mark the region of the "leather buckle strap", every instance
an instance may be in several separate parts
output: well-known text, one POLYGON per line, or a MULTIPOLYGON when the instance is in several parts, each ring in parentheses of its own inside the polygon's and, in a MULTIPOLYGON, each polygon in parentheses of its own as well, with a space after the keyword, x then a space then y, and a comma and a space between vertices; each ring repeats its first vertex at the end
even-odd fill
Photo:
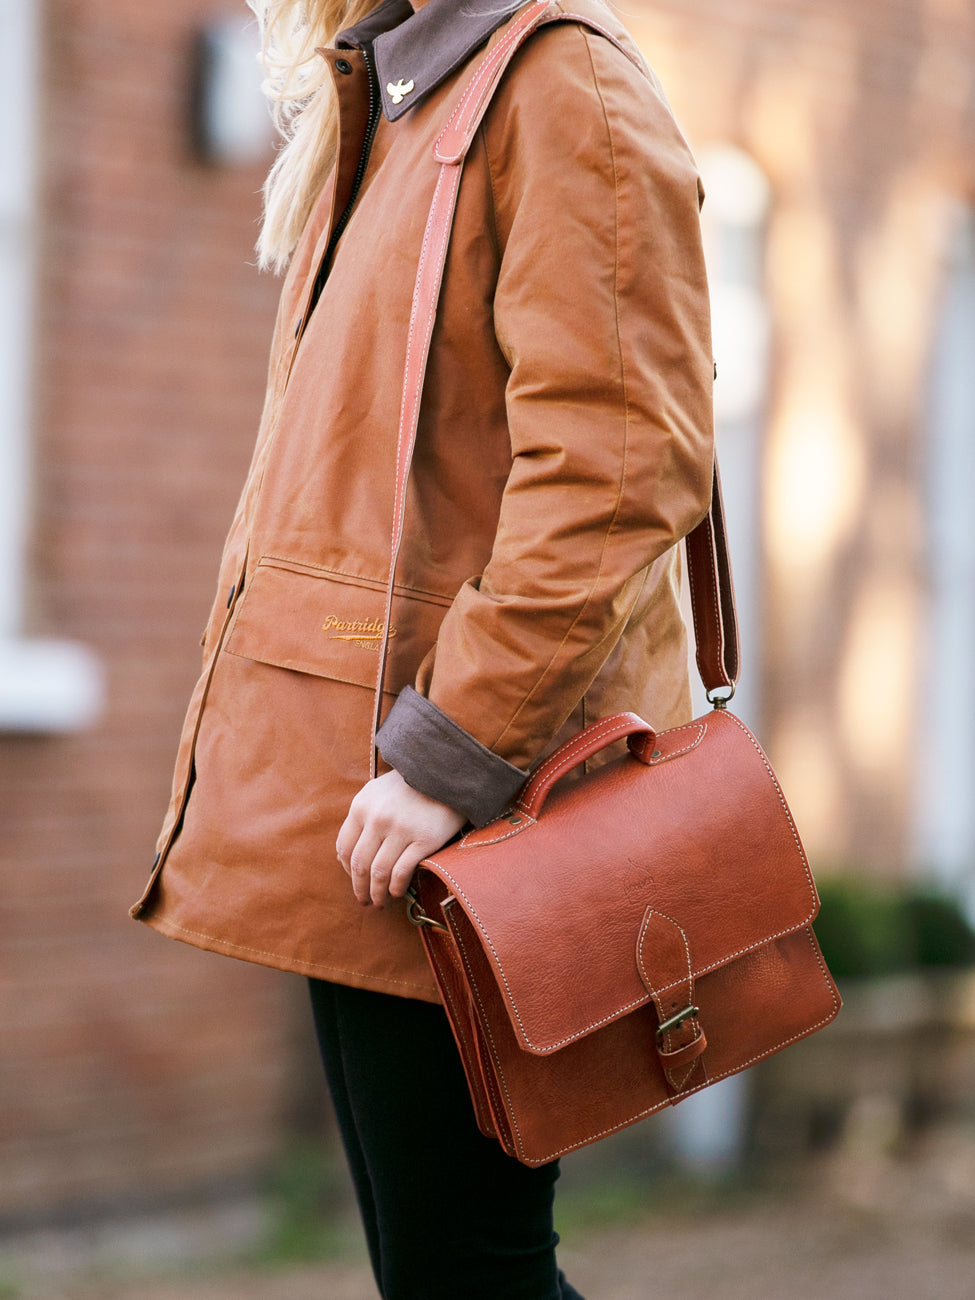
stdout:
POLYGON ((715 707, 724 707, 733 695, 740 669, 739 636, 734 591, 727 540, 719 470, 716 459, 713 468, 712 493, 708 513, 686 538, 685 544, 698 670, 709 700, 715 707), (719 697, 719 689, 727 692, 719 697))
POLYGON ((656 1049, 666 1080, 676 1099, 703 1077, 703 1063, 699 1062, 708 1045, 699 1017, 699 1008, 696 1004, 692 957, 686 932, 675 919, 647 906, 637 945, 637 965, 643 982, 652 998, 659 1020, 655 1036, 656 1049))
POLYGON ((695 1064, 707 1048, 707 1040, 703 1030, 697 1025, 697 1033, 685 1044, 671 1050, 664 1050, 658 1045, 658 1055, 666 1079, 676 1094, 681 1094, 694 1076, 695 1064))

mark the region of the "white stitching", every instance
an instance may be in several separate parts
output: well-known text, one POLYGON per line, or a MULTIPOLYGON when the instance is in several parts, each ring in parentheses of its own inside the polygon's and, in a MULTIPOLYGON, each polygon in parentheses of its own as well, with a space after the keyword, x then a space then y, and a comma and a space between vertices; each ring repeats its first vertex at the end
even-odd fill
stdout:
MULTIPOLYGON (((658 1016, 662 1016, 664 1009, 658 1000, 659 995, 654 987, 643 960, 643 948, 648 926, 653 916, 658 916, 675 927, 679 934, 683 944, 687 969, 686 990, 685 996, 689 1007, 694 1002, 694 978, 690 950, 685 931, 674 919, 661 911, 648 907, 641 928, 637 944, 638 964, 643 980, 653 996, 657 1006, 658 1016)), ((695 1057, 678 1084, 672 1070, 664 1068, 664 1074, 676 1091, 680 1091, 692 1072, 697 1062, 695 1057)), ((664 1037, 664 1048, 669 1052, 673 1050, 673 1030, 666 1030, 664 1037)))
POLYGON ((790 810, 775 774, 761 746, 745 724, 733 713, 727 710, 721 710, 722 715, 737 726, 745 735, 759 756, 774 786, 780 803, 784 811, 809 884, 814 906, 806 920, 811 921, 816 914, 816 894, 814 880, 790 810))
POLYGON ((482 839, 475 842, 471 842, 478 833, 476 830, 466 834, 456 846, 460 849, 475 849, 499 843, 518 835, 530 826, 537 824, 537 820, 525 812, 524 820, 521 824, 507 832, 488 839, 482 839))
MULTIPOLYGON (((692 593, 695 588, 694 571, 694 563, 688 539, 686 537, 684 550, 688 573, 688 583, 692 593)), ((701 644, 700 632, 697 614, 696 603, 692 598, 690 602, 694 632, 696 650, 700 652, 701 644)))
MULTIPOLYGON (((714 606, 716 642, 714 648, 717 656, 720 675, 725 679, 720 685, 730 685, 724 665, 724 640, 718 598, 718 583, 715 570, 715 549, 713 521, 710 512, 701 523, 707 528, 709 554, 711 562, 707 569, 707 580, 712 601, 714 606)), ((692 589, 696 589, 694 574, 695 569, 691 546, 685 544, 685 554, 687 563, 689 583, 692 589)), ((696 603, 692 598, 691 607, 696 646, 701 649, 700 628, 696 611, 696 603)), ((705 686, 711 689, 705 681, 705 686)))
POLYGON ((716 532, 713 513, 708 515, 708 535, 711 540, 710 551, 710 576, 712 584, 715 615, 716 649, 722 675, 726 677, 724 646, 725 642, 723 625, 720 607, 720 576, 717 570, 716 532))
MULTIPOLYGON (((809 866, 791 815, 773 771, 758 743, 744 724, 732 713, 723 710, 723 715, 740 728, 756 750, 771 778, 789 825, 810 890, 811 908, 808 914, 796 923, 718 958, 708 965, 691 972, 695 980, 745 955, 779 939, 797 932, 812 921, 817 912, 815 887, 809 866)), ((474 905, 460 883, 449 870, 438 864, 437 871, 445 880, 449 881, 456 896, 463 901, 468 914, 481 933, 492 953, 501 979, 507 992, 510 1007, 521 1029, 522 1036, 529 1049, 540 1054, 548 1054, 603 1025, 611 1022, 647 1000, 642 998, 633 1001, 571 1035, 545 1047, 537 1045, 528 1034, 505 972, 501 958, 474 905)), ((663 994, 678 986, 681 980, 656 991, 663 994)))
POLYGON ((327 971, 343 975, 351 975, 360 978, 375 979, 384 983, 396 984, 406 988, 424 989, 428 987, 414 981, 398 980, 391 977, 367 975, 361 971, 347 969, 319 962, 311 961, 237 943, 184 927, 164 917, 150 917, 151 923, 161 930, 166 929, 176 931, 222 945, 223 948, 243 953, 250 953, 256 956, 273 958, 278 961, 286 961, 295 966, 315 970, 327 971))
MULTIPOLYGON (((595 751, 589 749, 590 744, 602 739, 607 732, 619 732, 612 738, 619 739, 628 734, 637 734, 637 728, 627 731, 618 730, 623 726, 623 719, 638 716, 625 711, 611 716, 595 724, 588 732, 579 733, 561 746, 540 766, 530 779, 523 793, 516 802, 516 806, 526 813, 535 801, 536 792, 544 786, 554 784, 555 776, 550 782, 549 777, 567 767, 571 768, 595 751)), ((643 724, 651 734, 650 724, 643 724)))
POLYGON ((621 41, 606 28, 588 17, 578 14, 564 11, 548 20, 552 22, 561 21, 570 21, 577 22, 593 30, 598 32, 613 44, 637 69, 652 86, 653 84, 639 60, 625 47, 621 41))
POLYGON ((488 83, 503 61, 508 48, 521 37, 530 34, 529 30, 537 17, 548 6, 546 2, 540 9, 537 7, 526 12, 522 21, 515 26, 489 53, 481 63, 465 89, 464 93, 452 112, 435 145, 435 154, 441 162, 448 162, 439 154, 445 137, 455 128, 455 122, 463 113, 469 100, 474 96, 480 94, 485 83, 488 83))
MULTIPOLYGON (((831 979, 819 954, 811 930, 808 937, 813 947, 833 1003, 833 1010, 814 1024, 759 1052, 744 1062, 735 1065, 715 1076, 710 1076, 702 1058, 695 1059, 692 1069, 700 1065, 703 1076, 702 1081, 686 1091, 679 1090, 679 1095, 665 1098, 609 1126, 588 1134, 570 1144, 536 1157, 526 1156, 523 1143, 519 1139, 519 1149, 525 1162, 534 1166, 546 1163, 582 1146, 627 1127, 670 1104, 676 1104, 720 1079, 734 1075, 789 1045, 810 1035, 833 1020, 838 1012, 839 1005, 831 979)), ((510 1103, 510 1096, 489 1026, 484 1024, 494 1063, 510 1103)), ((520 1138, 520 1132, 512 1110, 510 1118, 520 1138)), ((470 968, 465 959, 465 966, 470 976, 470 968)), ((681 1088, 689 1075, 689 1071, 682 1082, 681 1088)))
POLYGON ((736 1074, 765 1058, 813 1033, 833 1020, 840 1009, 832 986, 832 982, 820 958, 819 963, 823 970, 833 1003, 834 1010, 812 1025, 805 1028, 773 1046, 763 1050, 744 1062, 735 1065, 715 1076, 710 1076, 704 1068, 705 1078, 698 1084, 677 1096, 664 1099, 612 1126, 590 1134, 579 1141, 532 1160, 531 1164, 544 1164, 581 1146, 618 1131, 661 1109, 668 1104, 675 1104, 723 1078, 736 1074))
MULTIPOLYGON (((676 758, 696 748, 701 742, 707 730, 707 721, 702 721, 697 724, 697 734, 695 739, 680 749, 670 752, 662 752, 659 759, 651 759, 647 766, 656 766, 676 758)), ((671 733, 661 733, 657 737, 658 742, 664 736, 671 733)), ((674 731, 684 730, 686 728, 675 728, 674 731)))
POLYGON ((508 1086, 491 1030, 490 1023, 476 983, 473 977, 461 931, 456 929, 451 931, 461 955, 468 977, 468 981, 473 989, 480 1012, 480 1020, 507 1103, 504 1110, 515 1135, 518 1148, 524 1155, 524 1145, 508 1086))
MULTIPOLYGON (((660 990, 656 989, 645 966, 643 958, 643 943, 646 936, 647 927, 654 916, 658 916, 674 926, 679 933, 684 947, 687 969, 687 982, 693 990, 694 975, 692 968, 690 949, 685 931, 675 919, 648 905, 641 927, 637 943, 638 964, 643 981, 653 997, 659 996, 660 990)), ((680 981, 664 987, 666 989, 675 988, 680 981)))
POLYGON ((627 1012, 644 1004, 649 1000, 649 994, 638 998, 596 1021, 577 1033, 559 1040, 548 1046, 540 1046, 531 1039, 526 1029, 502 964, 501 959, 474 906, 458 881, 441 865, 437 863, 437 874, 451 885, 455 895, 464 901, 467 914, 476 926, 493 955, 499 975, 507 992, 508 1003, 521 1029, 521 1035, 528 1048, 537 1054, 547 1055, 596 1029, 617 1019, 627 1012))
MULTIPOLYGON (((296 560, 274 555, 262 555, 256 567, 278 568, 285 565, 287 571, 298 576, 314 576, 310 574, 303 575, 301 571, 305 569, 315 570, 327 576, 332 575, 352 579, 357 583, 365 586, 373 585, 381 591, 386 589, 388 580, 369 576, 313 563, 308 561, 296 560)), ((395 591, 430 598, 437 603, 452 604, 455 596, 444 593, 430 591, 403 583, 396 582, 395 591)))
MULTIPOLYGON (((466 969, 468 990, 467 1007, 462 1016, 472 1043, 478 1078, 482 1080, 487 1097, 486 1102, 493 1127, 498 1131, 498 1116, 504 1116, 504 1108, 495 1077, 481 1068, 482 1049, 479 1044, 483 1038, 473 1009, 473 997, 470 993, 470 970, 465 961, 458 940, 458 931, 453 905, 457 901, 449 896, 441 902, 441 914, 449 929, 449 938, 453 940, 453 947, 450 943, 438 944, 437 948, 445 948, 459 980, 464 980, 466 969)), ((434 937, 429 935, 430 942, 434 943, 434 937)))
MULTIPOLYGON (((454 1021, 459 1027, 458 1031, 467 1046, 471 1061, 471 1069, 482 1083, 485 1096, 481 1099, 489 1115, 492 1125, 497 1129, 496 1114, 504 1110, 493 1079, 486 1075, 479 1063, 476 1038, 477 1028, 471 1021, 471 1017, 458 1010, 452 991, 449 978, 444 974, 443 950, 445 946, 448 959, 450 955, 449 945, 438 945, 434 951, 432 938, 427 948, 428 955, 434 963, 440 976, 440 992, 449 1002, 453 1012, 454 1021)), ((451 936, 456 940, 456 934, 451 929, 451 936)), ((457 976, 462 978, 462 974, 458 969, 457 976)))
POLYGON ((396 477, 390 548, 390 567, 386 588, 384 627, 377 670, 369 759, 370 772, 375 770, 376 733, 382 705, 383 686, 388 650, 390 620, 396 569, 402 538, 410 463, 417 430, 425 370, 453 221, 453 215, 462 168, 440 167, 430 206, 419 256, 408 330, 403 394, 397 440, 396 477), (425 294, 424 276, 434 237, 437 242, 431 291, 425 294), (440 211, 440 195, 450 170, 451 187, 440 211), (419 333, 417 327, 424 309, 423 330, 419 333), (415 379, 412 392, 405 381, 410 378, 415 379), (414 340, 419 337, 419 348, 414 352, 414 340))
POLYGON ((685 1084, 701 1061, 702 1057, 698 1056, 689 1065, 679 1080, 672 1070, 665 1070, 668 1081, 678 1094, 683 1090, 685 1084))

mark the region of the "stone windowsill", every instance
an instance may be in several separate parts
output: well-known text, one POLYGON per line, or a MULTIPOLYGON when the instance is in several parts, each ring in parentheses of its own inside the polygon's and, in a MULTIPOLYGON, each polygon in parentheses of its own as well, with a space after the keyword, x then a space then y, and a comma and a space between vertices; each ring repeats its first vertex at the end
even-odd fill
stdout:
POLYGON ((105 689, 103 665, 98 657, 81 643, 49 639, 0 638, 0 732, 19 734, 62 734, 80 731, 92 725, 102 713, 105 689))

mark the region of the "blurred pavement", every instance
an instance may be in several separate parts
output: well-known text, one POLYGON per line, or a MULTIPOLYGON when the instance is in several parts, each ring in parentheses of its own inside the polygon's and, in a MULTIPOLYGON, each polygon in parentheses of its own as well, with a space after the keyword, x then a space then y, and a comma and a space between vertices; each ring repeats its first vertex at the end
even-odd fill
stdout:
MULTIPOLYGON (((971 1300, 975 1295, 975 1134, 943 1131, 910 1160, 842 1155, 782 1185, 781 1189, 726 1198, 707 1211, 666 1211, 623 1226, 571 1231, 559 1259, 575 1285, 591 1300, 755 1300, 971 1300)), ((49 1251, 47 1271, 42 1260, 21 1254, 21 1286, 0 1288, 2 1296, 28 1300, 375 1300, 375 1290, 363 1263, 321 1263, 258 1269, 205 1263, 179 1275, 114 1277, 103 1259, 100 1272, 59 1276, 49 1251)), ((422 1246, 418 1245, 418 1268, 422 1267, 422 1246)))

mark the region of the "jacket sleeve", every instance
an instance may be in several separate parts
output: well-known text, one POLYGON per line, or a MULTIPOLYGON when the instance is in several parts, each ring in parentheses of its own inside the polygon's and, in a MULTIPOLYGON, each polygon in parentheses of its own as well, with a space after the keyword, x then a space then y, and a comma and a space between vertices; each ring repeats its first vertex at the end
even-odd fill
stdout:
POLYGON ((712 363, 708 297, 699 223, 700 185, 693 161, 659 89, 607 40, 574 24, 543 30, 524 49, 492 105, 480 142, 491 179, 500 266, 494 302, 495 335, 511 370, 505 395, 512 459, 491 558, 481 575, 463 586, 442 624, 434 659, 423 667, 417 690, 402 692, 379 734, 380 752, 412 784, 482 823, 503 810, 533 762, 581 699, 621 634, 650 564, 695 526, 709 507, 712 460, 712 363))

